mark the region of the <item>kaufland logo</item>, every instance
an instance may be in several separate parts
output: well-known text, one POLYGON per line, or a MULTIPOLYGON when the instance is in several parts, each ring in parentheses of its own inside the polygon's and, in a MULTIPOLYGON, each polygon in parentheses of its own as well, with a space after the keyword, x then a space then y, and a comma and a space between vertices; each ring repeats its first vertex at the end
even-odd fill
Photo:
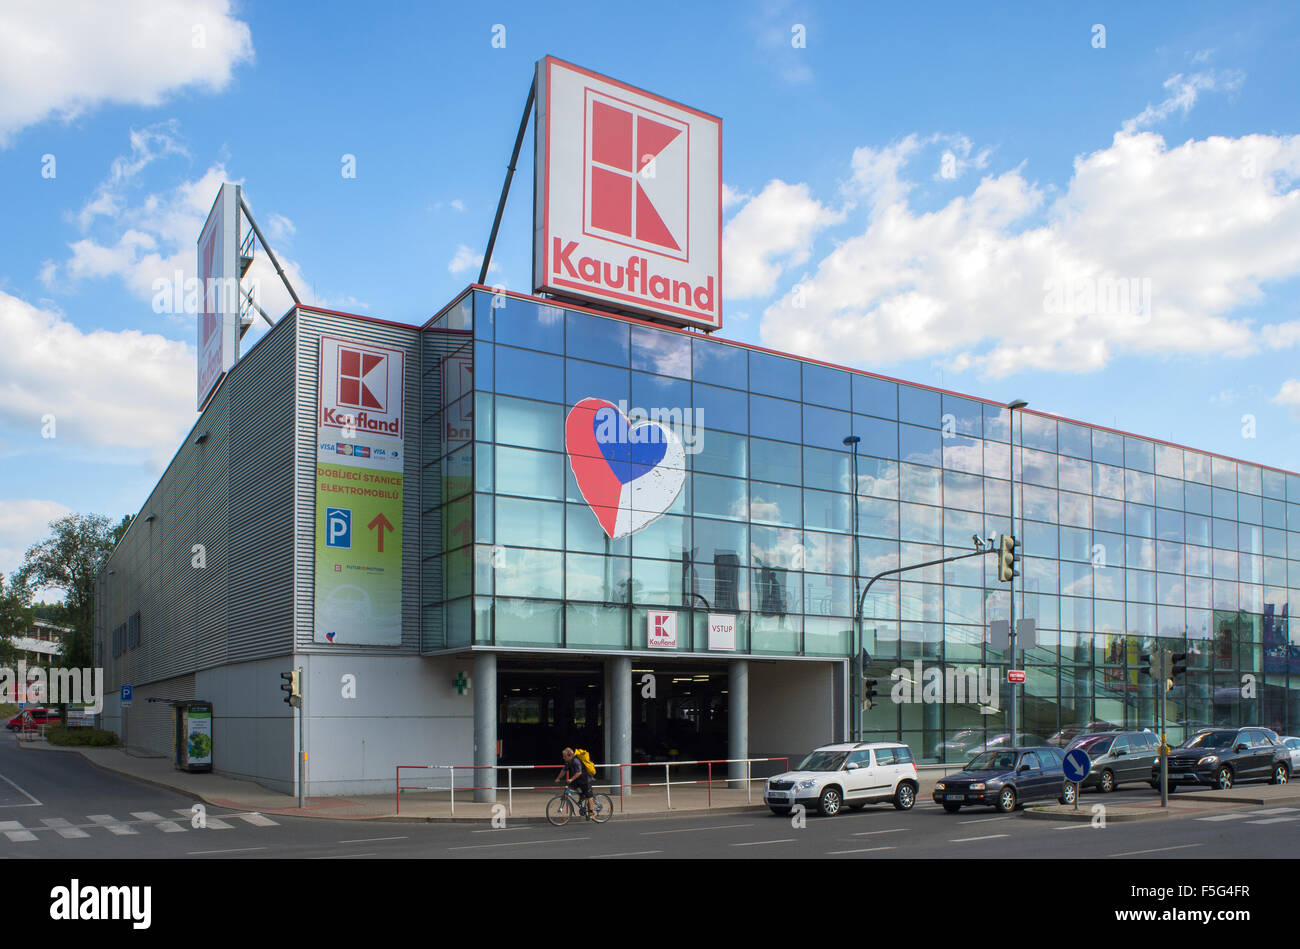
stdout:
POLYGON ((689 126, 664 115, 643 110, 588 88, 585 154, 584 232, 683 260, 689 260, 689 126))
POLYGON ((404 355, 401 350, 325 337, 321 337, 319 422, 320 426, 340 429, 337 452, 358 454, 348 442, 367 433, 402 438, 402 420, 404 355))
POLYGON ((387 356, 339 347, 338 352, 338 405, 385 412, 388 387, 387 371, 389 361, 387 356))

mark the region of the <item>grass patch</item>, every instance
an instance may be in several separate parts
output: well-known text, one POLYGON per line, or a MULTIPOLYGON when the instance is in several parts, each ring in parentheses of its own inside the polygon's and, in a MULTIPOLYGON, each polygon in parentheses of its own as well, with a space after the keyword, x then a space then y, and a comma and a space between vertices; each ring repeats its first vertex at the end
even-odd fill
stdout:
POLYGON ((18 714, 19 709, 15 703, 0 703, 0 717, 5 723, 9 719, 18 714))
POLYGON ((48 742, 53 745, 68 746, 110 747, 118 744, 118 735, 108 730, 80 727, 72 729, 61 727, 47 727, 45 735, 48 742))

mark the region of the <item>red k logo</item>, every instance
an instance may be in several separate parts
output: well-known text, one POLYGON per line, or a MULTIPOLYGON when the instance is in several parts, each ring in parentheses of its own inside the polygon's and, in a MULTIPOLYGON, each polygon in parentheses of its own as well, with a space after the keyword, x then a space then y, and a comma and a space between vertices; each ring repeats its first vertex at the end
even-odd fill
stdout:
POLYGON ((387 411, 386 403, 388 391, 387 357, 340 347, 338 351, 338 404, 383 412, 387 411))
POLYGON ((689 161, 689 126, 674 119, 636 107, 588 89, 585 177, 585 227, 592 235, 689 261, 688 233, 689 161))

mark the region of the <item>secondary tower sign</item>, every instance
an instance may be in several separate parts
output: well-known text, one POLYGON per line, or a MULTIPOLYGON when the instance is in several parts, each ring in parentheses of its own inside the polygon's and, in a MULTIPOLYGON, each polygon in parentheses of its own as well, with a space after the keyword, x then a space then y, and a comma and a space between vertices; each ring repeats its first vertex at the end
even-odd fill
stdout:
POLYGON ((215 386, 235 362, 235 348, 239 330, 238 219, 239 186, 223 183, 202 231, 197 244, 197 274, 202 297, 197 323, 197 409, 202 410, 215 386))
POLYGON ((586 300, 683 324, 713 329, 721 327, 721 119, 553 58, 538 62, 536 84, 534 290, 586 300))

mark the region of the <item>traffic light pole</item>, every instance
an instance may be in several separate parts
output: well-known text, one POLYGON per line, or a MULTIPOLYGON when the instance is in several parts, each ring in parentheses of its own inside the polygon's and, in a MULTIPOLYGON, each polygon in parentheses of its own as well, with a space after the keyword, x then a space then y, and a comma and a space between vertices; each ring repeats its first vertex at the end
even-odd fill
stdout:
POLYGON ((1160 778, 1161 808, 1168 807, 1168 748, 1166 735, 1167 695, 1167 682, 1172 662, 1168 650, 1160 650, 1152 657, 1159 665, 1159 676, 1157 680, 1159 693, 1161 780, 1160 778))
MULTIPOLYGON (((304 708, 300 696, 297 709, 298 723, 299 766, 298 773, 298 808, 302 810, 305 806, 306 759, 304 720, 304 708)), ((301 676, 301 669, 298 670, 301 676)))
MULTIPOLYGON (((858 598, 855 610, 856 626, 860 631, 862 627, 862 615, 865 599, 873 584, 878 580, 885 577, 941 564, 988 554, 994 552, 995 548, 991 546, 983 546, 971 552, 884 571, 869 578, 858 598)), ((861 741, 863 733, 861 697, 865 696, 863 682, 865 675, 862 659, 863 642, 860 635, 857 661, 859 670, 859 680, 858 684, 860 697, 858 705, 857 716, 858 727, 856 740, 861 741)))

